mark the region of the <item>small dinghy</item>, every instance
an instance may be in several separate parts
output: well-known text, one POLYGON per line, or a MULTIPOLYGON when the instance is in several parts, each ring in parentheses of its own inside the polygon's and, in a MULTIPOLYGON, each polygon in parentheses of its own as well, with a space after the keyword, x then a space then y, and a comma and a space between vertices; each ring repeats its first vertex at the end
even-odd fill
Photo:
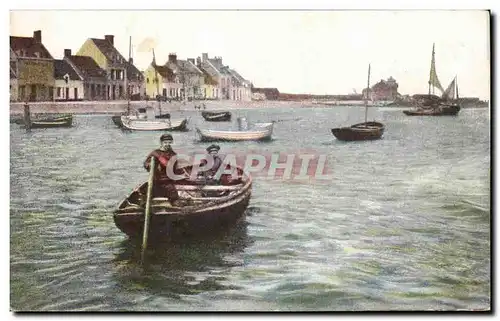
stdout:
POLYGON ((334 128, 331 130, 333 135, 339 140, 346 141, 351 141, 374 140, 379 139, 382 137, 385 128, 383 124, 378 122, 365 122, 363 123, 356 124, 349 127, 334 128))
MULTIPOLYGON (((61 116, 45 118, 40 118, 35 120, 31 120, 31 128, 65 128, 72 127, 73 117, 72 115, 64 115, 66 116, 61 116)), ((23 125, 24 125, 24 121, 25 120, 21 119, 16 123, 23 125)))
POLYGON ((154 121, 133 119, 127 116, 121 116, 119 121, 124 129, 130 130, 141 131, 183 131, 187 130, 187 119, 173 120, 160 120, 154 121))
POLYGON ((212 112, 202 111, 202 117, 207 121, 221 121, 219 122, 226 121, 230 121, 231 119, 231 113, 227 111, 216 112, 212 112))
POLYGON ((195 128, 200 138, 200 141, 208 142, 209 141, 261 141, 270 140, 272 137, 274 122, 268 123, 256 123, 252 125, 248 125, 245 118, 238 118, 239 127, 239 131, 219 130, 203 129, 195 128))
MULTIPOLYGON (((175 186, 181 198, 172 203, 166 197, 152 197, 151 204, 151 219, 149 235, 153 239, 164 238, 173 239, 208 235, 235 225, 243 218, 251 196, 252 180, 250 176, 244 175, 240 168, 238 179, 231 180, 232 175, 228 174, 227 179, 220 179, 227 183, 224 185, 211 183, 205 180, 195 181, 185 180, 177 181, 175 186)), ((148 183, 144 182, 136 188, 119 204, 118 208, 114 213, 114 221, 117 227, 131 238, 142 238, 145 215, 145 206, 148 183)))

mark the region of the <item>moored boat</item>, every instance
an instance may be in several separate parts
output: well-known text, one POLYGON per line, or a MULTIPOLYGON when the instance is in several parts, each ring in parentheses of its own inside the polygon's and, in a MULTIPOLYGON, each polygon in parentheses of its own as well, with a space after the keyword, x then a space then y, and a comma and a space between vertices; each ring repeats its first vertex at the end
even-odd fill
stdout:
POLYGON ((374 121, 367 121, 368 103, 368 99, 370 84, 370 77, 371 65, 369 65, 368 72, 368 77, 366 94, 365 101, 365 122, 352 125, 353 126, 335 128, 331 129, 332 134, 339 140, 344 141, 358 141, 373 140, 380 139, 384 133, 385 127, 382 123, 374 121))
POLYGON ((403 111, 404 114, 408 116, 453 116, 457 115, 461 108, 458 104, 454 105, 450 104, 451 105, 439 105, 438 107, 430 108, 420 108, 413 110, 407 110, 403 111))
POLYGON ((230 121, 231 119, 231 113, 227 111, 215 112, 202 111, 202 117, 207 121, 230 121))
POLYGON ((385 127, 382 123, 371 121, 373 122, 366 122, 353 125, 349 127, 334 128, 331 130, 333 135, 339 140, 346 141, 350 141, 373 140, 380 139, 384 133, 385 127))
MULTIPOLYGON (((66 116, 52 117, 48 118, 44 118, 33 120, 32 119, 30 127, 33 128, 65 128, 72 127, 73 117, 72 115, 68 115, 66 116)), ((23 120, 19 122, 24 125, 24 120, 23 120)))
POLYGON ((272 137, 274 123, 255 123, 250 129, 237 131, 217 130, 206 129, 202 129, 196 128, 198 134, 201 142, 202 141, 261 141, 270 140, 272 137))
POLYGON ((412 98, 416 105, 416 109, 403 111, 404 114, 408 116, 454 116, 458 114, 461 109, 460 105, 458 104, 459 98, 457 77, 454 78, 446 89, 442 87, 437 74, 435 62, 435 48, 433 44, 431 61, 430 74, 428 84, 428 94, 415 94, 412 98), (435 88, 439 89, 442 93, 441 97, 434 94, 435 88))
MULTIPOLYGON (((179 193, 180 199, 172 204, 167 198, 153 197, 151 203, 151 217, 149 234, 152 239, 174 239, 188 237, 193 237, 211 234, 234 225, 244 218, 246 209, 250 201, 252 186, 252 180, 250 176, 244 175, 240 170, 240 177, 230 185, 215 185, 204 182, 188 181, 189 180, 178 181, 175 186, 179 193)), ((119 205, 113 216, 115 224, 120 230, 132 238, 142 238, 145 215, 145 202, 147 187, 147 181, 133 190, 119 205)))
POLYGON ((187 119, 171 120, 160 120, 156 121, 144 120, 132 119, 127 116, 120 116, 120 119, 112 118, 116 125, 117 121, 122 128, 129 130, 142 131, 187 131, 187 119))

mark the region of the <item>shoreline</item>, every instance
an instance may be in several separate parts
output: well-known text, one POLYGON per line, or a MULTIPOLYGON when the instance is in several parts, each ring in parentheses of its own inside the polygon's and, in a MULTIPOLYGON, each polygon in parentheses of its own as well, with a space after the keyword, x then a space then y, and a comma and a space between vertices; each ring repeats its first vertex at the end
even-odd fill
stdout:
MULTIPOLYGON (((355 106, 357 105, 340 104, 342 105, 319 104, 312 101, 271 101, 267 100, 261 101, 239 101, 224 100, 220 101, 201 101, 161 103, 162 112, 189 111, 195 111, 194 106, 205 104, 206 108, 201 110, 211 111, 222 110, 252 109, 271 108, 330 108, 350 106, 355 106)), ((89 101, 67 102, 32 102, 28 103, 32 114, 102 114, 106 115, 113 114, 123 114, 127 109, 127 101, 89 101)), ((10 116, 24 115, 24 102, 10 102, 10 116)), ((131 101, 130 106, 132 110, 147 106, 151 106, 158 110, 158 102, 154 101, 131 101)), ((370 106, 373 107, 396 108, 413 108, 406 106, 370 106)), ((463 109, 483 108, 487 108, 490 106, 470 106, 463 109)))
MULTIPOLYGON (((126 111, 127 107, 127 101, 93 101, 59 102, 29 102, 30 112, 34 114, 56 114, 60 113, 69 114, 120 114, 126 111)), ((177 102, 162 102, 161 105, 162 112, 183 111, 190 111, 199 110, 194 108, 195 105, 200 105, 205 104, 206 108, 200 110, 215 111, 213 110, 254 109, 264 108, 301 107, 309 106, 313 104, 308 101, 236 101, 225 100, 221 101, 205 101, 177 102)), ((130 104, 131 109, 135 109, 148 106, 153 106, 157 111, 159 102, 153 101, 146 101, 131 101, 130 104)), ((20 115, 24 113, 24 102, 10 102, 10 115, 20 115)))

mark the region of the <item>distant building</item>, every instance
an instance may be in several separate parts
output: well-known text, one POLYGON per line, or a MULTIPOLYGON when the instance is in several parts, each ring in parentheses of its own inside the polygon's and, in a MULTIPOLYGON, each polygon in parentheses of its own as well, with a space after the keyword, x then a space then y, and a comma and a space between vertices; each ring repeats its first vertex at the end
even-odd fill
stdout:
POLYGON ((130 95, 142 93, 143 79, 143 75, 133 64, 133 60, 127 61, 114 46, 114 35, 105 35, 104 39, 92 38, 87 39, 77 53, 78 56, 88 56, 94 59, 99 67, 106 71, 107 75, 107 84, 105 90, 105 98, 113 100, 126 98, 125 79, 125 72, 126 70, 127 84, 130 95))
MULTIPOLYGON (((386 80, 381 80, 370 88, 370 98, 375 101, 380 100, 395 100, 398 96, 398 84, 393 77, 390 77, 386 80)), ((362 92, 363 97, 366 97, 366 87, 362 92)))
POLYGON ((42 32, 39 30, 33 32, 33 37, 24 37, 10 36, 10 60, 11 78, 10 82, 11 88, 11 100, 16 101, 49 101, 53 99, 54 73, 54 59, 42 42, 42 32))
POLYGON ((202 98, 205 99, 218 99, 218 83, 216 79, 216 77, 211 76, 202 66, 201 61, 202 60, 198 57, 196 61, 197 65, 198 68, 202 71, 204 79, 202 87, 202 98))
POLYGON ((176 81, 181 84, 180 92, 176 95, 182 99, 189 98, 199 98, 201 95, 201 88, 203 84, 204 77, 202 71, 196 67, 194 59, 189 59, 185 60, 177 59, 177 55, 174 53, 169 54, 167 63, 164 65, 173 71, 175 75, 176 81))
POLYGON ((83 78, 78 75, 78 74, 72 65, 68 63, 64 58, 60 60, 54 60, 54 71, 55 85, 54 100, 83 100, 84 96, 84 89, 83 78))
POLYGON ((280 97, 280 93, 278 89, 276 88, 258 88, 254 87, 251 89, 252 93, 259 93, 264 94, 267 100, 278 100, 280 97))
POLYGON ((83 81, 83 99, 88 100, 104 100, 108 99, 107 92, 107 75, 106 71, 99 67, 93 58, 88 56, 84 56, 72 55, 71 50, 69 49, 65 49, 64 54, 64 60, 73 67, 76 72, 83 81))
POLYGON ((251 83, 247 80, 242 77, 238 72, 233 69, 229 69, 229 67, 227 67, 232 76, 232 80, 230 92, 230 96, 232 100, 248 101, 252 101, 251 83))

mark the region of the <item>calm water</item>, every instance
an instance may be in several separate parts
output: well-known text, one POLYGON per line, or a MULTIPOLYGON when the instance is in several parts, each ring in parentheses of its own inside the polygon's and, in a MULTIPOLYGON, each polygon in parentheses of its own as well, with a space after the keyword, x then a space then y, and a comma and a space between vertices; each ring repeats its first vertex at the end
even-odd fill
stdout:
MULTIPOLYGON (((222 143, 222 149, 261 149, 269 151, 309 149, 328 155, 333 179, 312 184, 256 180, 246 222, 224 237, 208 242, 162 247, 150 252, 148 269, 143 270, 139 263, 139 252, 113 224, 112 213, 119 201, 147 176, 141 165, 147 153, 158 145, 159 133, 137 132, 127 133, 115 128, 109 116, 76 116, 74 129, 33 130, 29 135, 16 125, 11 124, 11 208, 10 212, 11 306, 14 310, 279 310, 485 309, 490 307, 490 118, 488 109, 465 109, 456 117, 405 117, 399 109, 382 108, 371 110, 369 116, 386 124, 385 139, 371 142, 341 143, 332 136, 330 128, 362 121, 365 111, 358 107, 236 110, 232 116, 245 116, 251 121, 276 120, 274 140, 268 143, 222 143)), ((194 111, 173 114, 191 117, 189 133, 174 133, 175 148, 191 151, 203 150, 206 144, 195 143, 194 125, 221 129, 229 124, 206 123, 194 111)))

